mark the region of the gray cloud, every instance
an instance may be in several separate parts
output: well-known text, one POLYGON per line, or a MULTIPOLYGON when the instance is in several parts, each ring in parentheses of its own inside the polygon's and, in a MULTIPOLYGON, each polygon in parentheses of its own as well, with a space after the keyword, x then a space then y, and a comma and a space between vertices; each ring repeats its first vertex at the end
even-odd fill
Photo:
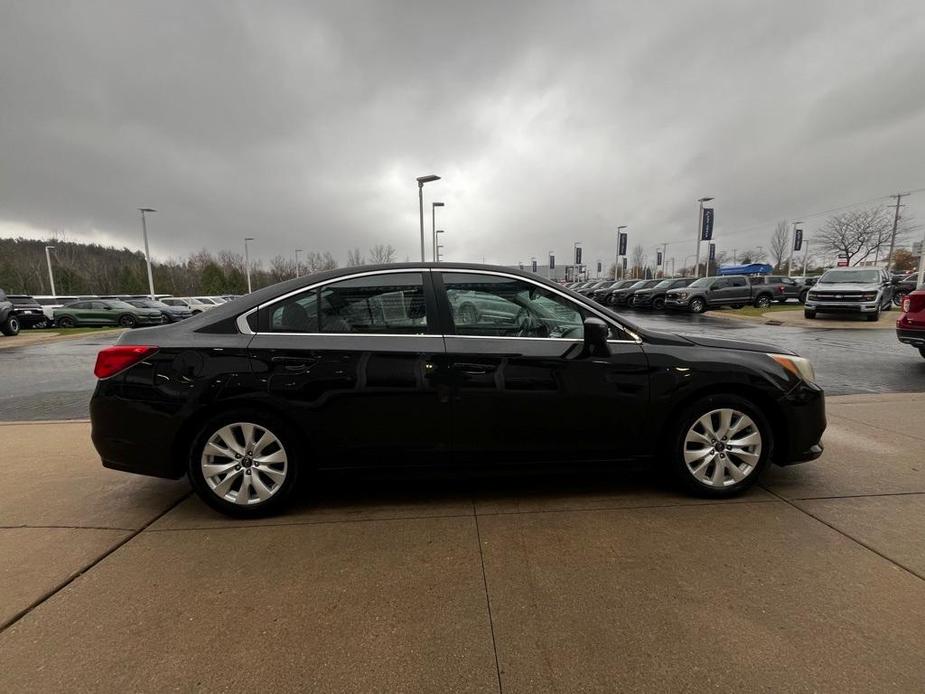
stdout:
POLYGON ((616 224, 630 224, 631 244, 675 243, 668 256, 693 253, 697 196, 716 195, 718 245, 723 248, 765 244, 776 220, 925 184, 925 101, 916 81, 924 63, 925 13, 909 2, 677 3, 199 2, 8 2, 0 6, 0 222, 139 245, 136 206, 153 205, 152 252, 163 257, 202 248, 240 247, 243 235, 257 236, 254 248, 263 258, 301 248, 333 251, 342 261, 348 248, 390 242, 412 260, 418 254, 415 176, 436 171, 445 179, 426 188, 427 197, 448 203, 440 213, 448 258, 511 263, 554 250, 564 259, 576 239, 584 242, 586 260, 611 259, 616 224))

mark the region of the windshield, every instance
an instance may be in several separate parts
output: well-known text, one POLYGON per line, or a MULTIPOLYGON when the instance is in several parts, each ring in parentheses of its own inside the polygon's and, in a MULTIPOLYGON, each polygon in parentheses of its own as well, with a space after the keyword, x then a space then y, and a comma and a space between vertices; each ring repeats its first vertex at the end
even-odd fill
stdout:
POLYGON ((129 309, 136 308, 129 304, 124 301, 116 300, 110 300, 105 303, 113 308, 122 309, 129 309))
POLYGON ((880 273, 876 270, 853 270, 846 269, 842 270, 828 270, 818 282, 824 284, 835 283, 879 284, 880 280, 880 273))
POLYGON ((714 278, 704 277, 696 280, 689 285, 687 285, 691 288, 706 287, 711 284, 714 278))
POLYGON ((170 307, 160 301, 146 300, 136 300, 129 303, 137 307, 150 308, 161 309, 170 307))
POLYGON ((673 280, 663 280, 659 282, 652 288, 657 289, 666 288, 670 286, 671 285, 673 280))

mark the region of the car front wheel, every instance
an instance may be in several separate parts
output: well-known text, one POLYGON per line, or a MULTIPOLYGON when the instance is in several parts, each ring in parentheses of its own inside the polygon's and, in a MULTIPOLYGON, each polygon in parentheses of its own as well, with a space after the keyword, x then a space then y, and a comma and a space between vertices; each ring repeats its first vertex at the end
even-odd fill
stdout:
POLYGON ((282 508, 296 483, 298 468, 296 457, 296 443, 283 425, 255 412, 243 411, 225 414, 212 420, 201 430, 191 449, 188 470, 191 483, 198 495, 211 507, 227 515, 238 517, 254 517, 270 514, 282 508))
POLYGON ((4 322, 0 323, 0 332, 7 336, 16 336, 20 331, 20 325, 18 319, 14 316, 9 316, 4 322))
POLYGON ((737 495, 752 486, 767 463, 772 445, 770 429, 761 411, 747 399, 734 395, 722 396, 708 396, 693 404, 681 418, 675 441, 672 464, 677 477, 688 490, 698 495, 717 498, 737 495))
POLYGON ((56 325, 61 328, 68 329, 75 327, 76 323, 75 319, 70 316, 62 316, 56 320, 56 325))
POLYGON ((689 306, 689 310, 693 313, 702 313, 705 309, 705 302, 700 298, 695 298, 690 301, 689 306))
POLYGON ((663 310, 665 307, 665 297, 656 297, 653 301, 652 306, 654 310, 663 310))
POLYGON ((804 318, 807 319, 815 319, 816 317, 816 311, 814 310, 804 309, 804 318))

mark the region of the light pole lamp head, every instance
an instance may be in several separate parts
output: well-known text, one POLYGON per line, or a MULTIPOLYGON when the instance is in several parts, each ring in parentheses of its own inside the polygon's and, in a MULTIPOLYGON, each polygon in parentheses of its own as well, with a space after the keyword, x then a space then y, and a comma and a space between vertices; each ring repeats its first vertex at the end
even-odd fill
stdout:
POLYGON ((621 225, 617 227, 617 230, 618 232, 629 227, 626 225, 621 225))
POLYGON ((445 230, 439 229, 438 228, 435 232, 436 234, 440 234, 445 233, 445 230))
POLYGON ((146 207, 142 207, 144 208, 138 208, 141 213, 143 214, 147 212, 156 212, 156 210, 152 208, 146 207))
POLYGON ((435 207, 442 207, 446 205, 442 202, 432 202, 432 206, 435 207))
POLYGON ((711 201, 715 199, 714 197, 703 197, 699 199, 698 202, 702 202, 700 203, 711 201))
POLYGON ((416 179, 419 184, 419 187, 423 187, 423 184, 435 181, 440 180, 441 177, 437 175, 427 175, 425 176, 421 176, 416 179))
POLYGON ((55 250, 56 247, 52 245, 46 245, 45 248, 47 250, 55 250))
POLYGON ((244 240, 245 242, 255 240, 255 238, 253 237, 245 237, 244 240))

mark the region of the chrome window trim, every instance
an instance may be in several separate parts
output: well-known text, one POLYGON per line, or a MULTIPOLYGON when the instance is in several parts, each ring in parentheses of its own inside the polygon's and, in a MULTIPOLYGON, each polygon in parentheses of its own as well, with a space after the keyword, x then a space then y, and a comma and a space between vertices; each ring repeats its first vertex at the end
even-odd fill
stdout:
MULTIPOLYGON (((445 274, 449 273, 458 274, 480 274, 510 278, 530 283, 559 295, 571 304, 581 307, 593 313, 610 325, 616 325, 623 332, 633 338, 632 340, 613 340, 613 342, 632 342, 638 344, 642 343, 641 338, 622 324, 607 316, 591 306, 586 306, 575 301, 572 297, 556 288, 523 276, 506 273, 502 271, 452 268, 438 268, 433 270, 445 274)), ((524 339, 526 338, 494 336, 500 339, 524 339)), ((563 338, 527 338, 546 340, 563 338)), ((491 336, 468 336, 472 337, 493 337, 491 336)))
POLYGON ((271 332, 265 333, 253 331, 247 322, 249 316, 260 309, 267 308, 300 293, 323 286, 350 279, 383 274, 416 273, 432 273, 479 274, 519 280, 530 283, 559 295, 571 304, 585 309, 605 321, 608 325, 615 326, 633 339, 627 340, 608 340, 608 343, 625 343, 642 344, 642 339, 636 334, 621 323, 602 313, 594 307, 578 303, 572 297, 556 288, 523 276, 507 273, 501 271, 459 268, 401 268, 359 272, 341 276, 307 285, 262 303, 238 316, 236 322, 239 332, 248 335, 262 335, 315 336, 328 335, 343 336, 374 335, 396 337, 458 337, 484 339, 509 339, 552 340, 577 342, 570 338, 519 337, 463 335, 417 334, 359 333, 291 333, 271 332))
MULTIPOLYGON (((344 333, 258 333, 252 330, 247 322, 247 318, 253 313, 261 309, 269 307, 293 296, 328 284, 361 277, 385 274, 414 273, 431 273, 431 268, 399 268, 386 270, 364 271, 341 276, 307 285, 262 303, 238 316, 236 323, 239 330, 242 334, 254 335, 259 334, 288 335, 322 335, 337 334, 344 335, 344 333)), ((383 334, 381 333, 346 333, 347 335, 370 334, 383 334)), ((429 334, 425 336, 435 336, 429 334)))

